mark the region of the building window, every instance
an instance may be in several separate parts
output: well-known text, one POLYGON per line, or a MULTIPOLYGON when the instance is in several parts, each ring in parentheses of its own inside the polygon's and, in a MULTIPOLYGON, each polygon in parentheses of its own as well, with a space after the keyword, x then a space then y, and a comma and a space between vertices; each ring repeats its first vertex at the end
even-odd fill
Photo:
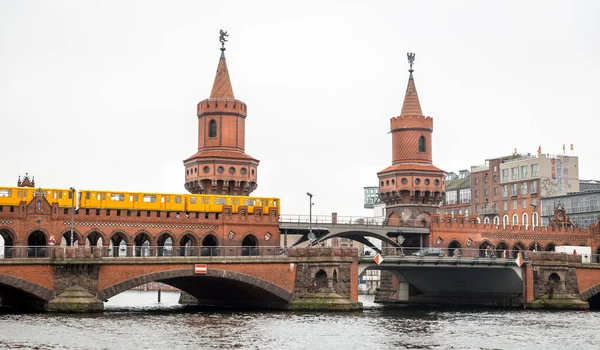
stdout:
POLYGON ((512 225, 518 225, 518 218, 517 214, 513 214, 512 221, 512 225))
POLYGON ((494 182, 497 182, 497 176, 498 175, 494 174, 493 179, 494 182))
POLYGON ((528 176, 528 167, 526 166, 521 166, 521 177, 522 179, 526 179, 528 176))
POLYGON ((497 189, 498 188, 494 187, 493 192, 494 196, 497 195, 497 189))
POLYGON ((217 133, 217 124, 215 120, 211 120, 209 123, 209 137, 214 138, 212 137, 216 137, 217 133))
POLYGON ((488 176, 486 173, 484 176, 484 183, 487 183, 488 181, 488 176))
POLYGON ((479 181, 478 182, 478 178, 475 178, 475 185, 478 185, 479 181))
POLYGON ((538 164, 532 164, 531 167, 532 168, 531 175, 533 177, 537 177, 539 176, 538 169, 538 164))
POLYGON ((406 185, 408 182, 407 178, 402 178, 401 183, 404 185, 406 185))
POLYGON ((508 185, 502 185, 502 195, 503 197, 507 197, 508 195, 508 185))
POLYGON ((503 204, 503 210, 506 211, 508 210, 508 205, 507 201, 504 201, 503 204))
POLYGON ((519 178, 519 168, 517 167, 513 167, 512 169, 511 167, 512 180, 518 180, 519 178))
POLYGON ((471 189, 469 188, 465 189, 463 189, 459 190, 459 202, 462 203, 470 203, 471 195, 471 189))
POLYGON ((511 196, 517 196, 517 184, 511 184, 511 196))
POLYGON ((479 196, 479 192, 477 189, 475 192, 475 197, 478 197, 479 196))
POLYGON ((509 220, 508 215, 504 215, 503 218, 503 226, 505 227, 509 224, 509 220))
POLYGON ((419 152, 426 152, 425 136, 421 136, 418 142, 419 152))
POLYGON ((527 184, 528 183, 524 182, 522 183, 521 184, 521 194, 523 195, 527 194, 527 184))
POLYGON ((479 212, 478 209, 478 205, 475 205, 475 212, 478 213, 479 212))
POLYGON ((413 181, 415 181, 415 184, 419 185, 421 181, 419 178, 417 178, 413 181))
POLYGON ((538 226, 538 214, 534 212, 532 215, 532 226, 534 227, 538 226))
POLYGON ((532 181, 531 184, 531 191, 529 191, 533 194, 537 193, 537 183, 539 182, 535 181, 532 181))
POLYGON ((517 200, 513 200, 513 209, 517 209, 518 205, 517 200))
POLYGON ((487 198, 488 194, 488 189, 486 189, 488 188, 484 189, 484 196, 486 196, 487 198))
POLYGON ((509 180, 509 169, 502 169, 502 182, 505 182, 509 180))
POLYGON ((522 208, 525 209, 527 208, 527 201, 528 200, 524 199, 522 201, 522 208))

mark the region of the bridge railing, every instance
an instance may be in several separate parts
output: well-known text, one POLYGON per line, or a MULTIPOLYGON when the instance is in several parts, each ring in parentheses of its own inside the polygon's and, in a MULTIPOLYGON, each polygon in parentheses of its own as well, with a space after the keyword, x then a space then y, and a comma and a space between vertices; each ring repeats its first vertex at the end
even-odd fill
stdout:
POLYGON ((315 215, 299 215, 281 214, 279 222, 284 223, 296 224, 299 226, 308 226, 310 222, 313 228, 318 228, 319 224, 324 224, 329 226, 334 225, 344 225, 366 227, 364 226, 383 227, 419 227, 417 228, 429 227, 429 225, 426 221, 420 220, 408 220, 404 221, 395 219, 391 220, 380 218, 359 217, 347 216, 315 215))
MULTIPOLYGON (((503 261, 515 261, 520 253, 524 262, 533 261, 533 256, 534 252, 522 250, 475 249, 467 248, 443 248, 427 247, 419 248, 387 247, 381 249, 383 258, 400 258, 408 260, 419 260, 426 259, 431 260, 448 259, 459 260, 457 259, 468 260, 485 260, 502 262, 503 261)), ((582 257, 582 262, 589 263, 600 263, 600 254, 584 254, 582 257)), ((368 252, 360 257, 363 259, 372 259, 376 253, 372 254, 368 252)), ((559 254, 564 254, 566 253, 545 251, 542 253, 559 254)))
POLYGON ((6 246, 0 248, 0 258, 6 259, 15 258, 48 259, 72 259, 123 258, 148 259, 166 257, 172 258, 185 257, 254 257, 285 256, 288 252, 284 249, 277 246, 260 246, 256 247, 248 246, 183 246, 179 247, 167 246, 139 246, 91 247, 77 246, 73 247, 63 246, 6 246))

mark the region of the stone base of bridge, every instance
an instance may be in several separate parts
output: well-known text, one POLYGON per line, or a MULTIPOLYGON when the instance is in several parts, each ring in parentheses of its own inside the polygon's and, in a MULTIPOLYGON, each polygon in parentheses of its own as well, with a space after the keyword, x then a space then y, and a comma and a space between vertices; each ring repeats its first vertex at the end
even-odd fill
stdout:
POLYGON ((47 304, 46 310, 51 312, 72 313, 85 313, 102 312, 104 308, 103 302, 90 293, 85 289, 77 285, 69 288, 49 302, 47 304))
POLYGON ((364 308, 361 302, 354 301, 336 293, 311 293, 305 295, 290 302, 288 309, 296 311, 360 311, 364 308))

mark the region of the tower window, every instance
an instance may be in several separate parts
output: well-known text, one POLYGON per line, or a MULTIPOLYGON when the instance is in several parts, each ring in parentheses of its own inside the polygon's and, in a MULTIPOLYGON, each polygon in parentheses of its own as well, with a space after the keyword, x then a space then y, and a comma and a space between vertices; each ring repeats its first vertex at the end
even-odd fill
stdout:
POLYGON ((418 144, 419 152, 426 152, 425 137, 423 136, 422 135, 419 139, 418 144))
POLYGON ((209 137, 216 137, 217 133, 217 124, 215 120, 211 120, 209 123, 209 137))

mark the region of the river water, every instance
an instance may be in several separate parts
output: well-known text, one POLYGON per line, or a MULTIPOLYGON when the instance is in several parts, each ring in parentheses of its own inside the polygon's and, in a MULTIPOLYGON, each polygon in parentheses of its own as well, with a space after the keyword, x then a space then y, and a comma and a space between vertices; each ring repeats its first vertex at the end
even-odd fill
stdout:
POLYGON ((114 297, 106 303, 104 313, 89 315, 61 315, 41 313, 15 313, 0 310, 0 349, 253 349, 474 349, 600 349, 600 312, 580 311, 545 311, 492 309, 410 308, 384 309, 372 303, 372 296, 360 296, 367 310, 360 313, 276 312, 234 311, 230 310, 203 311, 181 307, 177 303, 179 294, 175 292, 162 292, 162 303, 157 303, 157 292, 128 291, 114 297))

